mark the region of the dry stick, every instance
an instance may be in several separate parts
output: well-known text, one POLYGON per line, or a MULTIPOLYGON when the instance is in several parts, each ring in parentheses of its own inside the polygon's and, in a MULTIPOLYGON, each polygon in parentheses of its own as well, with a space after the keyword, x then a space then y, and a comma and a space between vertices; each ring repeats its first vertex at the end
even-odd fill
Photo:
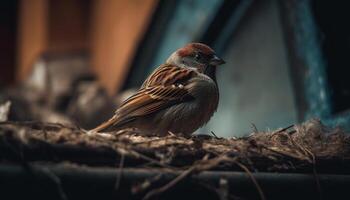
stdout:
POLYGON ((161 162, 157 160, 142 154, 130 148, 122 147, 117 145, 117 149, 122 149, 132 155, 136 157, 138 157, 145 160, 158 165, 162 167, 171 169, 175 170, 176 168, 172 166, 162 163, 161 162))
POLYGON ((318 175, 317 177, 316 164, 316 159, 314 154, 308 149, 302 145, 296 142, 292 137, 288 135, 289 138, 292 142, 295 145, 305 153, 305 154, 310 156, 312 158, 308 160, 311 160, 313 171, 313 175, 314 175, 317 187, 318 190, 320 195, 320 199, 322 199, 322 191, 320 181, 318 175))
POLYGON ((251 123, 251 128, 252 128, 254 133, 258 133, 259 132, 255 124, 253 123, 251 123))
MULTIPOLYGON (((270 147, 263 146, 263 148, 267 149, 276 153, 281 154, 281 155, 290 157, 300 160, 305 160, 305 156, 306 158, 306 160, 310 162, 310 158, 307 156, 304 155, 308 153, 300 146, 302 145, 300 145, 294 141, 292 137, 288 134, 285 134, 291 142, 295 147, 296 147, 303 152, 302 156, 304 157, 300 157, 297 155, 293 155, 291 152, 289 153, 279 150, 270 148, 270 147)), ((274 135, 276 133, 275 131, 274 135)), ((272 137, 271 135, 270 137, 272 137)))
POLYGON ((150 198, 154 196, 162 193, 173 187, 179 182, 190 175, 195 171, 202 171, 207 170, 216 166, 221 162, 224 161, 233 160, 235 159, 229 159, 226 155, 222 155, 218 157, 214 158, 210 160, 205 160, 207 159, 207 155, 203 157, 204 158, 200 161, 204 161, 204 162, 196 164, 190 167, 190 168, 183 172, 178 176, 174 179, 162 187, 153 190, 147 193, 143 199, 144 200, 150 199, 150 198))
POLYGON ((278 130, 274 132, 270 135, 270 138, 274 136, 279 133, 283 132, 295 126, 296 125, 292 125, 288 126, 279 130, 278 130))
POLYGON ((317 177, 316 166, 316 159, 314 154, 308 149, 302 145, 296 142, 293 138, 289 136, 291 141, 293 142, 293 144, 300 148, 303 152, 311 157, 311 159, 309 158, 311 160, 313 171, 313 175, 314 175, 317 187, 318 190, 320 195, 320 199, 322 199, 322 194, 321 185, 319 179, 318 175, 317 177))
MULTIPOLYGON (((39 168, 38 166, 37 170, 38 170, 43 174, 47 176, 51 181, 53 181, 59 194, 61 200, 66 200, 68 199, 64 191, 59 177, 57 176, 47 168, 39 168)), ((28 165, 32 168, 34 166, 28 165)))
POLYGON ((254 164, 251 158, 249 158, 249 155, 248 157, 247 155, 245 159, 247 163, 254 172, 255 172, 259 171, 254 167, 254 164))
POLYGON ((161 162, 157 160, 144 155, 139 153, 135 151, 134 152, 135 154, 141 158, 152 163, 159 165, 159 166, 171 169, 176 169, 175 167, 162 163, 161 162))
POLYGON ((147 144, 155 142, 164 140, 164 138, 159 138, 155 139, 149 140, 137 142, 131 143, 134 145, 147 144))
POLYGON ((266 200, 265 196, 260 186, 255 178, 247 167, 235 160, 232 161, 236 164, 246 172, 253 182, 257 189, 260 197, 261 199, 262 200, 266 200))
POLYGON ((314 154, 315 153, 313 153, 308 149, 304 147, 306 152, 308 152, 308 153, 312 158, 312 163, 313 173, 316 183, 317 188, 319 192, 320 198, 320 200, 322 200, 323 199, 322 190, 320 182, 316 169, 316 158, 314 154))
POLYGON ((312 159, 309 158, 310 154, 309 154, 310 152, 306 150, 306 148, 302 146, 302 145, 298 143, 288 134, 286 134, 287 136, 294 146, 298 147, 304 154, 304 155, 310 163, 312 163, 312 159))
POLYGON ((115 133, 105 132, 92 132, 89 130, 84 130, 84 128, 82 133, 86 133, 85 134, 90 132, 90 133, 94 134, 99 133, 109 134, 115 136, 113 137, 117 138, 123 135, 128 134, 134 132, 132 133, 136 133, 135 131, 129 130, 121 130, 115 133))
POLYGON ((314 155, 313 158, 313 174, 315 178, 316 183, 320 196, 320 200, 324 199, 323 198, 322 190, 320 182, 316 169, 316 161, 314 155))
POLYGON ((119 165, 118 174, 117 172, 117 177, 115 185, 115 190, 118 190, 119 189, 122 173, 122 172, 124 165, 124 158, 125 158, 124 154, 121 154, 121 159, 119 165))
POLYGON ((34 124, 35 125, 43 127, 54 127, 64 129, 64 128, 68 129, 70 128, 63 125, 64 124, 56 123, 45 122, 35 121, 26 121, 22 122, 16 121, 3 121, 5 122, 0 122, 0 126, 4 125, 21 126, 28 127, 32 129, 33 129, 34 124))
MULTIPOLYGON (((134 157, 143 159, 144 160, 162 167, 167 168, 172 170, 176 169, 176 168, 166 164, 162 163, 161 162, 157 160, 140 153, 136 151, 131 147, 126 146, 119 142, 114 142, 112 148, 118 152, 123 151, 130 155, 134 156, 134 157)), ((95 138, 97 139, 102 137, 99 135, 94 135, 96 136, 95 138)), ((121 152, 120 154, 125 154, 121 152)))
MULTIPOLYGON (((150 140, 137 142, 131 143, 134 145, 146 144, 155 142, 160 141, 164 141, 167 140, 168 139, 168 137, 164 140, 165 139, 164 138, 158 138, 150 140)), ((179 138, 175 138, 177 141, 173 143, 179 143, 180 140, 183 144, 183 142, 184 140, 179 138)), ((169 145, 167 142, 167 141, 164 143, 166 144, 164 145, 169 145)))
POLYGON ((294 124, 289 126, 288 126, 282 129, 275 132, 276 133, 283 132, 295 126, 294 124))
POLYGON ((154 182, 159 181, 162 176, 162 174, 161 173, 156 175, 150 179, 146 179, 145 181, 140 184, 138 184, 132 187, 131 190, 132 194, 135 194, 140 193, 147 190, 154 182))
POLYGON ((144 196, 143 200, 147 200, 154 196, 155 196, 164 192, 176 185, 179 182, 185 178, 193 172, 196 168, 196 166, 194 165, 187 170, 182 173, 174 179, 162 187, 153 190, 148 193, 144 196))
POLYGON ((216 139, 220 139, 212 130, 211 133, 216 139))
POLYGON ((303 158, 296 155, 290 154, 292 153, 287 153, 287 152, 271 148, 272 147, 262 146, 264 148, 268 150, 281 155, 284 156, 299 160, 303 160, 303 158))

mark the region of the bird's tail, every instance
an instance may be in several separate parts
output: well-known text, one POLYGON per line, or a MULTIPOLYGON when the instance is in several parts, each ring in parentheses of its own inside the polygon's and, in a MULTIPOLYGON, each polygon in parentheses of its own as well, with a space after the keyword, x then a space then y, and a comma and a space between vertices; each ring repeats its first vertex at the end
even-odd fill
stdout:
POLYGON ((117 118, 118 117, 114 116, 113 117, 109 119, 110 120, 104 122, 98 126, 93 129, 89 130, 89 132, 96 133, 98 132, 111 131, 111 130, 115 124, 117 120, 117 118))

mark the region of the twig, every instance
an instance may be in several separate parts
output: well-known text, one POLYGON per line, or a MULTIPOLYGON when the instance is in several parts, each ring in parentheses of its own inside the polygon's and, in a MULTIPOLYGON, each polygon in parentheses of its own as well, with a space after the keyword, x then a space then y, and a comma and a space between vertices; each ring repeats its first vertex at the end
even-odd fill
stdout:
POLYGON ((165 145, 168 145, 169 143, 167 142, 167 139, 171 138, 170 137, 175 139, 177 141, 173 141, 173 143, 171 143, 169 144, 174 144, 179 143, 183 144, 184 143, 184 139, 180 138, 181 137, 171 136, 167 136, 166 138, 162 138, 162 137, 149 140, 137 142, 132 143, 133 145, 148 144, 155 142, 162 141, 164 141, 165 145))
POLYGON ((296 125, 291 125, 289 126, 288 126, 279 130, 273 132, 270 136, 271 139, 273 137, 277 134, 283 132, 295 126, 296 125))
POLYGON ((159 188, 152 190, 145 195, 143 199, 143 200, 147 200, 164 192, 173 187, 179 182, 185 178, 193 172, 196 168, 196 166, 194 165, 182 173, 174 179, 165 185, 159 188))
POLYGON ((299 160, 305 160, 305 159, 296 155, 294 155, 288 152, 279 150, 271 147, 263 146, 262 147, 268 150, 281 155, 284 156, 299 160))
POLYGON ((166 191, 173 187, 179 182, 193 173, 197 171, 201 171, 208 170, 216 166, 225 160, 234 160, 229 158, 225 155, 222 155, 207 161, 208 157, 206 154, 201 161, 193 165, 167 184, 159 188, 152 190, 146 194, 143 200, 145 200, 149 199, 166 191))
POLYGON ((312 158, 312 165, 313 171, 313 175, 315 179, 317 188, 320 196, 319 195, 320 199, 320 200, 324 199, 323 198, 322 190, 320 181, 318 175, 316 168, 316 158, 315 156, 309 149, 305 148, 305 149, 309 154, 312 158))
POLYGON ((131 190, 132 194, 136 194, 141 193, 146 190, 155 182, 159 180, 160 180, 163 175, 164 174, 160 173, 150 179, 146 179, 145 181, 140 184, 139 184, 132 186, 131 190))
POLYGON ((265 196, 260 186, 255 178, 248 168, 242 164, 235 160, 233 162, 235 163, 242 169, 246 172, 251 179, 258 191, 259 195, 261 199, 262 200, 266 200, 265 196))
POLYGON ((253 123, 251 123, 251 128, 252 128, 254 133, 258 133, 259 132, 255 124, 253 123))
MULTIPOLYGON (((58 177, 47 168, 43 168, 35 167, 36 169, 47 177, 55 184, 56 188, 57 191, 61 200, 66 200, 68 199, 64 191, 59 177, 58 177)), ((30 165, 29 165, 32 169, 34 167, 30 165)))
POLYGON ((119 189, 122 175, 122 171, 124 166, 124 161, 125 157, 124 154, 121 154, 121 158, 120 160, 119 167, 116 180, 115 186, 115 190, 118 190, 119 189))
POLYGON ((161 162, 157 160, 142 154, 136 151, 129 149, 125 151, 127 151, 129 150, 129 153, 133 154, 135 156, 150 162, 158 165, 165 168, 172 169, 176 169, 175 167, 162 163, 161 162))
POLYGON ((161 140, 165 141, 164 140, 163 138, 157 138, 155 139, 148 140, 144 141, 136 142, 131 143, 134 145, 147 144, 159 141, 163 141, 161 140))
POLYGON ((310 156, 310 151, 308 150, 303 146, 294 140, 293 137, 288 134, 286 134, 289 139, 292 143, 292 144, 301 150, 304 154, 301 154, 305 156, 306 159, 307 157, 306 161, 307 159, 311 164, 312 162, 312 157, 311 159, 309 158, 313 156, 311 154, 310 156))
POLYGON ((212 130, 211 133, 216 139, 220 139, 212 130))

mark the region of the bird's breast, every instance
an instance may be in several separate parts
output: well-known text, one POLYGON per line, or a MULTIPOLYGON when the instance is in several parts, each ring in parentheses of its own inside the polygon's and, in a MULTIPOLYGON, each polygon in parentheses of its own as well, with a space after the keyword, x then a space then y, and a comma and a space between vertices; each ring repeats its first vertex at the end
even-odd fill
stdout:
POLYGON ((189 92, 197 101, 198 102, 202 104, 217 104, 218 102, 219 94, 217 85, 212 79, 205 75, 201 75, 193 79, 187 86, 189 92))
POLYGON ((197 116, 203 124, 207 123, 216 110, 218 106, 219 98, 219 93, 217 85, 212 79, 205 75, 204 75, 197 77, 195 81, 194 79, 188 86, 188 90, 193 97, 194 97, 193 107, 193 109, 197 111, 195 112, 197 116))

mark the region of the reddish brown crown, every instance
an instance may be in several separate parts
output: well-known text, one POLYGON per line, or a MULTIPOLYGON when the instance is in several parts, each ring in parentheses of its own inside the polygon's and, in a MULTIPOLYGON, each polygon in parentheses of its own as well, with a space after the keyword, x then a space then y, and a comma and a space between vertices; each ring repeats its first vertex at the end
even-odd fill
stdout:
POLYGON ((214 50, 212 49, 208 46, 204 44, 200 43, 190 43, 188 44, 177 51, 179 56, 185 57, 186 56, 192 55, 197 51, 198 51, 204 54, 209 56, 214 54, 214 50))

